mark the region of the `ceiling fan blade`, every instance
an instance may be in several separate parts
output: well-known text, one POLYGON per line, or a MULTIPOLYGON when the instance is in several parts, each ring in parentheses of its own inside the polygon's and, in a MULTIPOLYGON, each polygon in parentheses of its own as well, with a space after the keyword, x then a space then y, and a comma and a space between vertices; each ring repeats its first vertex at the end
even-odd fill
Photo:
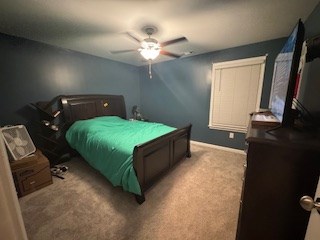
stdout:
POLYGON ((141 43, 142 40, 141 40, 133 34, 129 32, 126 32, 127 35, 134 40, 139 43, 141 43))
POLYGON ((172 57, 177 58, 179 58, 184 55, 175 54, 164 50, 162 50, 161 49, 160 54, 172 57))
POLYGON ((130 49, 128 50, 122 50, 114 51, 110 51, 110 53, 115 54, 124 53, 138 51, 135 49, 130 49))
POLYGON ((185 37, 179 37, 181 38, 174 39, 167 41, 163 42, 160 44, 162 48, 163 47, 171 44, 173 44, 178 42, 187 41, 187 38, 185 37))

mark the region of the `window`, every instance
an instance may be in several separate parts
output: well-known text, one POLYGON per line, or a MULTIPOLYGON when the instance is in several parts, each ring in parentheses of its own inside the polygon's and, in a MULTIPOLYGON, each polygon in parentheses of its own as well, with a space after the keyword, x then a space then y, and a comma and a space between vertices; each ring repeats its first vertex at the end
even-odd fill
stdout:
POLYGON ((212 75, 211 97, 210 106, 209 128, 221 130, 241 132, 246 132, 250 113, 259 110, 265 66, 266 56, 258 57, 225 62, 213 64, 212 75))

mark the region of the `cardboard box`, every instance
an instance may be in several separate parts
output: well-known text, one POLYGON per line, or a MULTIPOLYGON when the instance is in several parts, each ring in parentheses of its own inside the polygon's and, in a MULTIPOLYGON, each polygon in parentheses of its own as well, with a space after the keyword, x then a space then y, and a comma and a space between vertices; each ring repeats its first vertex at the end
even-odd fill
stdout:
POLYGON ((10 163, 11 169, 13 176, 18 196, 21 197, 51 184, 52 184, 52 178, 50 170, 50 165, 48 159, 44 156, 40 150, 37 150, 34 154, 28 157, 10 163))

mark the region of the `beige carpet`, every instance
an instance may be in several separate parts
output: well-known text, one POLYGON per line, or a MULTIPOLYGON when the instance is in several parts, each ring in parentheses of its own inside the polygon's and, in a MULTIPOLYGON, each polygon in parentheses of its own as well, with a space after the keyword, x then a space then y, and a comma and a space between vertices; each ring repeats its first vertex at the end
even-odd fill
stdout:
POLYGON ((192 145, 192 158, 188 159, 180 164, 146 193, 146 201, 141 205, 137 204, 133 195, 114 187, 97 172, 87 165, 83 160, 74 159, 67 163, 69 170, 65 180, 54 178, 54 184, 37 191, 20 199, 20 203, 29 240, 40 240, 53 239, 57 240, 82 239, 98 240, 121 239, 150 239, 154 240, 161 239, 204 239, 231 240, 235 238, 243 171, 244 155, 192 145))

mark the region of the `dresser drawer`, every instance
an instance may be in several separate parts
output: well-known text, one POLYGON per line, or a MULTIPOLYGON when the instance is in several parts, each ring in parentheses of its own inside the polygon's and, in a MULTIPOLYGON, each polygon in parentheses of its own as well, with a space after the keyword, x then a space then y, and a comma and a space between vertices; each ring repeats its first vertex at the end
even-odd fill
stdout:
POLYGON ((51 184, 52 181, 49 166, 45 166, 41 169, 38 169, 38 171, 32 175, 29 176, 23 179, 23 181, 21 178, 21 184, 23 187, 23 192, 34 191, 50 184, 51 184))

